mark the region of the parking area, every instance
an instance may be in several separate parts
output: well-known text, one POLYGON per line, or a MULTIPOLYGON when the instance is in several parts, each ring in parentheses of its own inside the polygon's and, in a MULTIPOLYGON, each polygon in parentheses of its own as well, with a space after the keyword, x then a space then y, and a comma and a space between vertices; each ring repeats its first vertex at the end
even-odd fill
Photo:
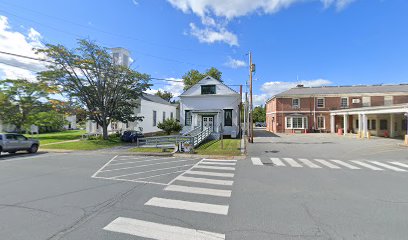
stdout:
POLYGON ((91 176, 94 178, 106 179, 113 180, 135 182, 147 183, 163 185, 167 185, 173 181, 178 176, 192 167, 199 162, 200 158, 184 158, 153 156, 119 155, 114 157, 91 176))

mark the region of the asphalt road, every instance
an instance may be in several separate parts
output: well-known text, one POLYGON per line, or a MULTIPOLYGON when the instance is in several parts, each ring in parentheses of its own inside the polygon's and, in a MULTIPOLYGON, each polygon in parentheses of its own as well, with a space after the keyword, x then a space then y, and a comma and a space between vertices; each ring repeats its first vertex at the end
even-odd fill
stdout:
POLYGON ((32 155, 0 156, 0 239, 14 240, 75 239, 113 239, 117 240, 132 239, 257 239, 405 239, 408 234, 408 168, 394 163, 408 164, 408 149, 397 146, 393 140, 378 139, 367 141, 329 135, 287 135, 275 136, 258 129, 256 133, 255 144, 249 146, 247 159, 235 161, 204 160, 197 158, 172 158, 144 157, 122 154, 118 156, 101 152, 75 153, 48 153, 32 155), (382 170, 373 170, 351 161, 363 162, 382 170), (374 163, 374 162, 394 166, 394 170, 374 163), (350 165, 340 165, 339 161, 350 165), (326 163, 331 162, 336 168, 326 163))

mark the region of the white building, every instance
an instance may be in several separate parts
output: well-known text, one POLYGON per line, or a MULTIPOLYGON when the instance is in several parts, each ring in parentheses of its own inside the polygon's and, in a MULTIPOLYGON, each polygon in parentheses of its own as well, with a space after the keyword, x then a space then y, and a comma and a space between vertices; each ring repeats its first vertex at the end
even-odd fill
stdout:
POLYGON ((70 116, 66 116, 65 119, 68 122, 66 123, 68 124, 64 125, 64 129, 69 130, 73 129, 77 129, 76 119, 76 115, 68 115, 70 116))
MULTIPOLYGON (((176 119, 176 106, 171 104, 165 100, 155 95, 144 93, 138 100, 139 106, 134 110, 134 114, 139 117, 143 117, 143 121, 138 121, 125 123, 119 122, 112 122, 108 127, 108 132, 121 132, 127 130, 135 130, 140 131, 146 134, 151 133, 158 132, 162 130, 157 127, 158 122, 162 122, 166 119, 176 119)), ((96 122, 92 121, 87 121, 86 127, 87 133, 94 134, 102 134, 102 129, 96 122)))
POLYGON ((241 97, 240 94, 228 87, 220 81, 208 76, 203 79, 180 95, 180 122, 184 125, 182 133, 190 131, 198 127, 211 127, 213 132, 211 136, 218 139, 221 134, 226 135, 235 135, 239 134, 240 130, 239 116, 240 112, 241 97))

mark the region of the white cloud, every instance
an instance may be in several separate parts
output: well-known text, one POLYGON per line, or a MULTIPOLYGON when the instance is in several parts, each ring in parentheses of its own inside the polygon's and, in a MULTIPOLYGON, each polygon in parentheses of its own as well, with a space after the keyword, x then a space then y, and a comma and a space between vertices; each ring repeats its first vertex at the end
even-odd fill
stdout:
POLYGON ((182 79, 174 78, 166 78, 166 80, 171 80, 167 82, 162 82, 164 83, 164 87, 163 85, 159 85, 162 87, 157 88, 156 89, 154 85, 153 88, 146 91, 146 93, 153 94, 155 94, 158 90, 163 91, 167 91, 172 93, 173 95, 173 99, 175 99, 179 97, 184 91, 183 88, 184 88, 184 84, 182 79))
POLYGON ((227 26, 228 22, 236 18, 255 13, 262 14, 272 14, 298 3, 317 2, 322 2, 324 7, 327 8, 334 6, 337 10, 341 10, 356 0, 311 0, 307 1, 303 0, 223 0, 167 0, 171 5, 185 13, 192 13, 201 18, 201 22, 204 26, 203 30, 192 23, 190 23, 190 34, 198 38, 200 42, 210 43, 219 42, 224 42, 232 46, 238 46, 238 38, 235 34, 227 30, 227 26))
POLYGON ((305 80, 294 82, 281 82, 277 81, 273 82, 268 82, 264 83, 261 87, 261 94, 255 95, 253 96, 253 100, 254 106, 264 105, 266 101, 267 100, 277 94, 285 91, 295 87, 300 84, 300 85, 304 85, 306 87, 315 87, 326 86, 332 84, 332 82, 328 80, 322 79, 317 79, 313 80, 305 80))
POLYGON ((230 57, 229 56, 227 62, 224 63, 225 66, 235 69, 243 67, 246 67, 247 65, 245 61, 237 59, 234 59, 230 57))
MULTIPOLYGON (((0 16, 0 51, 8 52, 31 57, 36 58, 41 58, 45 56, 36 55, 33 48, 45 47, 41 42, 42 37, 40 33, 33 28, 30 28, 26 35, 17 31, 13 31, 6 16, 0 16)), ((22 78, 32 80, 34 80, 36 76, 35 72, 37 72, 45 70, 45 63, 37 61, 9 55, 0 54, 0 78, 7 78, 11 79, 22 78)))
POLYGON ((137 0, 132 0, 132 3, 137 6, 139 3, 137 0))
POLYGON ((202 28, 197 27, 194 23, 190 23, 190 34, 195 37, 202 43, 209 43, 222 42, 226 43, 231 46, 238 46, 238 37, 233 33, 229 31, 224 27, 216 26, 214 27, 206 26, 202 28))

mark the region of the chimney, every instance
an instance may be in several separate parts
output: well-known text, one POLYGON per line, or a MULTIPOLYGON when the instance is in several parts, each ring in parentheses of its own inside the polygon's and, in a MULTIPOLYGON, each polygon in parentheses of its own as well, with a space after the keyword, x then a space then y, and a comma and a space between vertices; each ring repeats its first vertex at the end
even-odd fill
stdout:
POLYGON ((299 88, 303 88, 305 86, 303 84, 299 84, 295 87, 299 88))

